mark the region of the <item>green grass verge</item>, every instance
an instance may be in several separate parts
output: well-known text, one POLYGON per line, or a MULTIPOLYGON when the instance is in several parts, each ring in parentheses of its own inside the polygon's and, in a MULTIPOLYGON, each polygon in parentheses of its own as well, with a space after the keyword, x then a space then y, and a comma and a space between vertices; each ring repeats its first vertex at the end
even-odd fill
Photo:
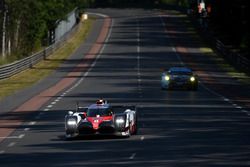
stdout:
POLYGON ((32 69, 28 69, 10 78, 2 80, 0 80, 0 100, 7 96, 12 94, 18 91, 33 85, 39 81, 43 79, 49 75, 56 69, 58 68, 60 64, 74 52, 84 40, 89 32, 93 23, 94 19, 95 18, 90 18, 87 20, 83 22, 85 23, 80 23, 79 28, 75 34, 60 48, 53 53, 47 60, 42 61, 36 65, 32 69), (53 61, 56 59, 58 61, 53 61))

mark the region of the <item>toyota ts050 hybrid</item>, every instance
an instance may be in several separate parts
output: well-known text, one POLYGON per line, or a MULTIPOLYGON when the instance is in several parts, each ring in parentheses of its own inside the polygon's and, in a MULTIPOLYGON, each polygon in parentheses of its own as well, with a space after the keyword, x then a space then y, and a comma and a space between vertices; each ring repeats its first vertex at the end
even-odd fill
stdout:
POLYGON ((91 105, 87 107, 81 107, 77 105, 77 108, 75 112, 69 111, 65 118, 65 126, 66 138, 72 138, 78 136, 101 134, 108 135, 126 136, 129 137, 129 136, 137 133, 137 119, 136 106, 111 106, 107 101, 100 99, 96 103, 91 105))
POLYGON ((161 78, 161 88, 164 89, 183 88, 185 88, 191 90, 197 90, 198 86, 198 79, 197 77, 190 68, 184 67, 174 67, 170 68, 166 71, 163 72, 161 78))

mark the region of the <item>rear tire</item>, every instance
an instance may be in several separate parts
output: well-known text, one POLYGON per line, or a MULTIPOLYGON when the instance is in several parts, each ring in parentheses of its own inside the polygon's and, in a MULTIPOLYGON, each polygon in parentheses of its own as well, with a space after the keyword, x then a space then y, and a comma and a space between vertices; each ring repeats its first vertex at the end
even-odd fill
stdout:
POLYGON ((125 136, 129 138, 131 136, 131 132, 130 127, 127 131, 128 134, 125 136))
POLYGON ((137 119, 137 115, 136 118, 136 122, 135 122, 133 135, 136 135, 138 132, 138 128, 137 119))

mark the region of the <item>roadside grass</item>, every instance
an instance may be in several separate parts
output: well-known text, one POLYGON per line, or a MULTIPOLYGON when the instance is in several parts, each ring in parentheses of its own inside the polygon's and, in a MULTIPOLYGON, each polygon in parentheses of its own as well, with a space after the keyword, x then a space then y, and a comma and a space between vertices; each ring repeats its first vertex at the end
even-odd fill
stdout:
POLYGON ((213 57, 212 58, 220 68, 226 71, 228 75, 236 79, 242 83, 246 84, 250 84, 250 78, 246 73, 238 71, 237 69, 228 63, 227 62, 227 61, 222 58, 224 57, 219 56, 214 50, 208 47, 207 48, 203 47, 205 48, 200 48, 200 51, 205 54, 211 57, 213 57))
POLYGON ((47 60, 44 60, 37 64, 32 68, 26 70, 10 78, 2 80, 0 80, 0 100, 7 96, 12 94, 18 91, 33 85, 48 76, 56 69, 60 66, 60 64, 74 52, 85 39, 91 28, 94 20, 94 18, 90 18, 87 20, 83 22, 85 23, 78 23, 81 24, 78 29, 76 33, 67 41, 65 43, 62 47, 57 50, 51 55, 49 56, 47 60), (58 61, 49 60, 51 59, 55 59, 58 61))

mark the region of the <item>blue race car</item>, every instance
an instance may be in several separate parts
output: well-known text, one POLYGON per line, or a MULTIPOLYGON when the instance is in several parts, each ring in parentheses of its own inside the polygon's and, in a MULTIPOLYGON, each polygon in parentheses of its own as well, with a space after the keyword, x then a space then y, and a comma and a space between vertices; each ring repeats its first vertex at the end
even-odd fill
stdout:
POLYGON ((182 88, 192 90, 197 90, 198 86, 198 79, 197 77, 190 68, 184 67, 172 67, 162 73, 161 82, 161 88, 163 89, 167 89, 182 88))

